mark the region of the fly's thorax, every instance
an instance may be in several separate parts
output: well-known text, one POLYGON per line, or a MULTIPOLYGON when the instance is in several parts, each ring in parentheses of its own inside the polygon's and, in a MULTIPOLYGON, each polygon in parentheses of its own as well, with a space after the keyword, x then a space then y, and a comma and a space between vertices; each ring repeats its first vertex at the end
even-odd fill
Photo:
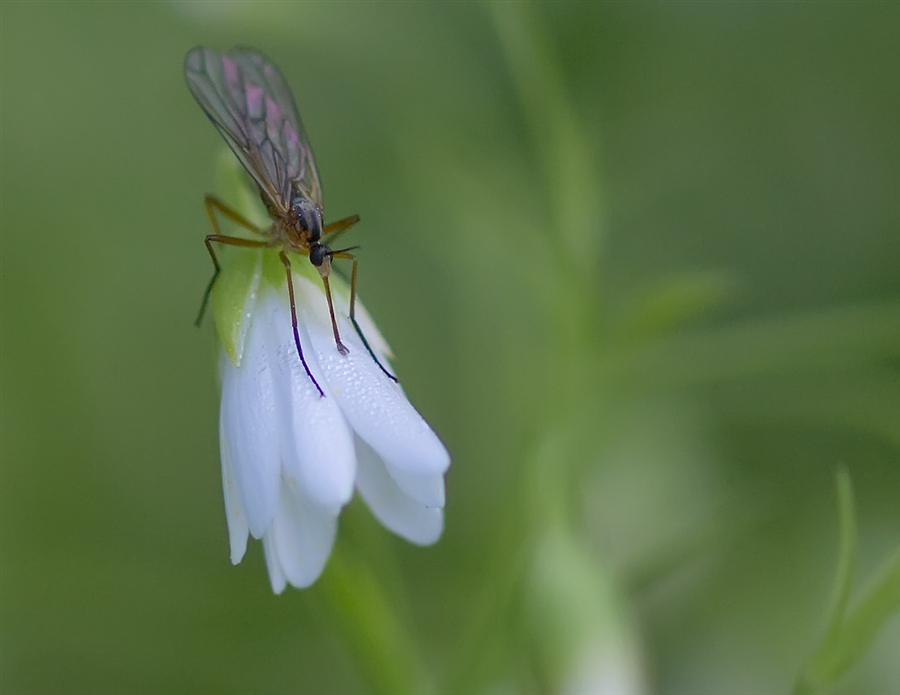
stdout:
POLYGON ((291 203, 291 215, 297 235, 309 245, 318 242, 322 235, 323 221, 323 212, 319 206, 302 197, 295 197, 291 203))

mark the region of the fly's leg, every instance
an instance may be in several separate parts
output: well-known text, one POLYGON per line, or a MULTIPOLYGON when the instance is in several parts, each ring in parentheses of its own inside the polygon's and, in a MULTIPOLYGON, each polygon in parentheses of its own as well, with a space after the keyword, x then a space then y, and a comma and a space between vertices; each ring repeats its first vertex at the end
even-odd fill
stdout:
POLYGON ((347 355, 349 351, 347 347, 341 341, 335 315, 331 290, 329 280, 327 275, 322 274, 321 277, 325 290, 333 331, 335 342, 338 352, 342 355, 347 355))
MULTIPOLYGON (((330 245, 346 231, 359 222, 360 218, 358 215, 351 215, 324 226, 321 244, 326 247, 330 245)), ((348 355, 348 350, 341 340, 334 310, 332 294, 328 277, 328 273, 330 269, 331 258, 335 254, 331 253, 328 259, 329 268, 320 273, 325 290, 336 346, 341 355, 348 355)))
POLYGON ((359 215, 353 215, 348 217, 338 220, 325 226, 323 230, 323 237, 320 243, 325 246, 329 246, 341 235, 360 221, 359 215))
POLYGON ((214 243, 249 248, 258 248, 266 246, 267 242, 240 238, 221 234, 217 218, 213 212, 217 210, 235 223, 257 234, 264 233, 258 227, 214 196, 208 194, 205 199, 205 205, 214 233, 209 235, 204 240, 214 266, 214 273, 206 288, 198 315, 195 321, 195 326, 199 327, 206 310, 213 286, 220 273, 221 268, 212 245, 214 243))
MULTIPOLYGON (((358 259, 352 254, 346 252, 346 250, 333 252, 332 257, 350 260, 352 264, 350 305, 349 318, 362 342, 369 354, 384 374, 390 379, 398 384, 398 379, 387 370, 381 363, 375 354, 357 321, 355 315, 356 294, 358 263, 358 259)), ((329 307, 331 304, 330 292, 329 294, 329 307)), ((332 320, 334 320, 333 313, 332 320)), ((336 324, 335 331, 337 331, 336 324)))
POLYGON ((292 277, 291 264, 286 254, 283 250, 278 254, 285 268, 286 272, 290 303, 293 334, 298 354, 302 364, 307 374, 319 393, 320 397, 324 397, 325 395, 315 378, 312 374, 304 357, 299 336, 298 326, 293 285, 292 277))

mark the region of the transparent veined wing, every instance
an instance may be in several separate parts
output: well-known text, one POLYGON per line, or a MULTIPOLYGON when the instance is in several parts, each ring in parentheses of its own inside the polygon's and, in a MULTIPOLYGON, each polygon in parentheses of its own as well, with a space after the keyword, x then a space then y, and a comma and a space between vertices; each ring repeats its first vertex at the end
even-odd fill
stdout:
MULTIPOLYGON (((292 93, 278 69, 262 55, 252 49, 244 47, 235 47, 228 52, 228 57, 232 57, 241 69, 251 77, 253 83, 263 85, 264 94, 271 96, 273 102, 267 102, 266 108, 270 113, 273 109, 284 118, 284 125, 270 136, 281 138, 275 147, 285 155, 288 170, 295 192, 320 206, 322 205, 322 191, 311 147, 292 93)), ((278 123, 277 114, 272 121, 278 123)))
POLYGON ((197 46, 187 54, 185 61, 185 77, 192 94, 272 204, 280 211, 286 211, 294 195, 299 195, 322 207, 321 186, 309 142, 290 91, 277 69, 264 57, 249 48, 234 48, 223 54, 197 46))

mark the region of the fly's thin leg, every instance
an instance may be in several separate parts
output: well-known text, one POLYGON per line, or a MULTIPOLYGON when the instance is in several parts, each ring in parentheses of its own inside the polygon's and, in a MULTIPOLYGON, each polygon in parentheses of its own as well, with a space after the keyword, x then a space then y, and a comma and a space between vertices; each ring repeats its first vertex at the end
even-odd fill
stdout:
POLYGON ((342 251, 333 252, 333 257, 351 260, 352 264, 350 306, 349 317, 357 333, 368 352, 377 365, 386 376, 397 384, 399 380, 383 366, 376 356, 357 321, 355 315, 356 294, 358 259, 352 254, 342 251))
POLYGON ((210 234, 205 237, 205 243, 211 258, 214 265, 214 273, 206 288, 198 315, 195 321, 195 326, 200 327, 211 293, 214 284, 220 273, 221 268, 214 250, 212 244, 216 243, 247 248, 258 248, 266 246, 267 242, 263 241, 252 240, 218 234, 210 234))
POLYGON ((325 291, 331 320, 333 329, 334 337, 337 349, 341 355, 347 355, 349 351, 347 347, 341 342, 335 315, 331 290, 329 281, 327 275, 321 275, 325 291))
POLYGON ((286 271, 289 294, 293 334, 298 354, 302 364, 307 374, 319 393, 321 398, 325 396, 325 394, 312 374, 304 357, 299 336, 294 294, 292 278, 291 265, 286 253, 282 250, 279 255, 286 271))
POLYGON ((206 237, 205 242, 214 265, 214 273, 206 288, 198 315, 195 321, 195 326, 200 326, 207 307, 212 288, 219 274, 221 269, 211 243, 213 242, 237 246, 256 248, 266 245, 265 242, 260 242, 222 235, 214 211, 217 210, 235 223, 257 234, 264 233, 258 227, 214 196, 208 194, 205 198, 205 207, 213 229, 214 233, 206 237))
POLYGON ((323 236, 321 243, 326 246, 330 246, 338 237, 360 221, 359 215, 352 215, 329 224, 324 227, 323 232, 323 236))
POLYGON ((263 234, 264 230, 261 229, 228 205, 221 201, 218 197, 207 194, 205 197, 205 206, 213 228, 216 234, 220 234, 219 226, 213 211, 217 210, 235 223, 257 234, 263 234))

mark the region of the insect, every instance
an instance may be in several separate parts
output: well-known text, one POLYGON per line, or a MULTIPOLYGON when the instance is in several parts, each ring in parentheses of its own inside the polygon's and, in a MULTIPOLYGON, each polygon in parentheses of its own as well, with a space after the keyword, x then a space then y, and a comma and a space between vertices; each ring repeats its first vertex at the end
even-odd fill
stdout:
POLYGON ((200 325, 213 287, 221 269, 213 244, 250 248, 280 248, 279 257, 286 271, 294 339, 298 355, 307 374, 323 398, 325 394, 308 368, 300 342, 289 253, 306 255, 317 270, 324 286, 337 350, 345 356, 348 352, 340 337, 329 280, 333 259, 345 259, 352 262, 349 318, 370 356, 391 380, 398 381, 379 361, 365 337, 355 317, 356 291, 358 260, 350 252, 358 246, 332 250, 330 246, 338 237, 359 221, 358 214, 328 224, 324 223, 321 185, 309 141, 291 92, 277 68, 261 54, 251 48, 235 47, 221 54, 199 45, 189 51, 185 60, 185 77, 191 93, 255 182, 272 223, 268 228, 259 228, 215 196, 206 195, 205 205, 213 230, 204 240, 214 266, 214 273, 205 291, 196 325, 200 325), (248 239, 221 234, 216 212, 259 236, 264 239, 248 239))

